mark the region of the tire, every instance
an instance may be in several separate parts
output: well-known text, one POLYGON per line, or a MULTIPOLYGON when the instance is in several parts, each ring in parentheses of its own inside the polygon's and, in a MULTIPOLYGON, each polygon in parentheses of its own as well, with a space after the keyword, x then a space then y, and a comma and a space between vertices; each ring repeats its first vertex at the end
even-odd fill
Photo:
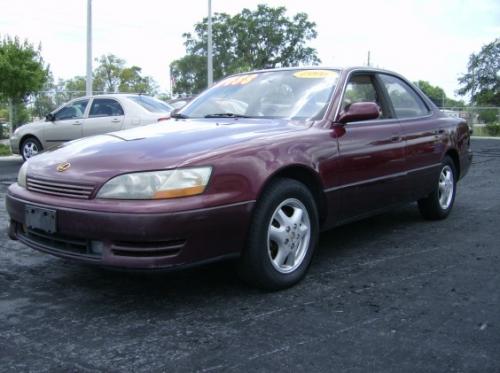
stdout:
POLYGON ((419 211, 424 218, 430 220, 438 220, 445 219, 450 213, 454 203, 456 191, 457 176, 455 164, 449 156, 446 156, 443 161, 441 167, 437 184, 435 190, 430 195, 423 199, 418 200, 419 211))
POLYGON ((303 184, 295 180, 280 178, 272 182, 265 190, 256 205, 250 226, 246 249, 243 253, 239 263, 239 273, 241 278, 248 283, 266 290, 280 290, 294 285, 304 277, 310 264, 318 240, 319 228, 317 206, 309 189, 303 184))
POLYGON ((40 153, 43 149, 43 148, 40 142, 34 137, 29 137, 23 141, 21 145, 20 152, 22 156, 25 161, 30 158, 40 153))

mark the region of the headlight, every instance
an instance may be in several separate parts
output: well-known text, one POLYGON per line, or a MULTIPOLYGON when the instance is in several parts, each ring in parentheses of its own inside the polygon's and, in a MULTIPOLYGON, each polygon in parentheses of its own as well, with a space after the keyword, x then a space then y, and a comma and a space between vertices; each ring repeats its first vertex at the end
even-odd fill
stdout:
POLYGON ((211 175, 212 167, 201 167, 199 168, 188 168, 165 171, 143 172, 126 174, 118 176, 105 183, 98 193, 96 198, 123 199, 164 199, 191 196, 203 193, 211 175))
POLYGON ((24 162, 24 163, 20 169, 18 175, 17 182, 19 186, 26 188, 27 167, 27 162, 24 162))

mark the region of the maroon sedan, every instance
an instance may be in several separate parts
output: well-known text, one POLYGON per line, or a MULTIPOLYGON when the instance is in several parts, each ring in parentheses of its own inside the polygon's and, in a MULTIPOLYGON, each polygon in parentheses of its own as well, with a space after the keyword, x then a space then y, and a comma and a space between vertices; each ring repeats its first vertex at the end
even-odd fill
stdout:
POLYGON ((396 73, 368 68, 332 69, 296 68, 260 71, 228 77, 203 93, 165 123, 74 141, 29 160, 20 170, 17 183, 10 186, 5 203, 11 218, 10 236, 37 250, 87 263, 113 267, 143 269, 169 269, 232 257, 238 258, 240 273, 245 280, 267 289, 280 289, 298 282, 307 272, 321 230, 378 213, 394 205, 416 201, 423 216, 428 219, 444 219, 450 212, 454 202, 457 181, 467 173, 472 158, 468 127, 462 119, 446 117, 417 88, 396 73))

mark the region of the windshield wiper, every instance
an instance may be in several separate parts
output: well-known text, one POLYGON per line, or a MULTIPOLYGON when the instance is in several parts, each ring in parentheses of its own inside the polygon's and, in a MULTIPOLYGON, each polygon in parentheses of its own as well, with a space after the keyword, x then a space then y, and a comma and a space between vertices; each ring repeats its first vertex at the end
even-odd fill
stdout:
POLYGON ((186 119, 190 117, 184 114, 179 113, 175 113, 171 115, 171 118, 178 119, 186 119))
POLYGON ((243 115, 227 112, 225 113, 220 113, 208 114, 203 117, 205 118, 252 118, 249 116, 243 115))

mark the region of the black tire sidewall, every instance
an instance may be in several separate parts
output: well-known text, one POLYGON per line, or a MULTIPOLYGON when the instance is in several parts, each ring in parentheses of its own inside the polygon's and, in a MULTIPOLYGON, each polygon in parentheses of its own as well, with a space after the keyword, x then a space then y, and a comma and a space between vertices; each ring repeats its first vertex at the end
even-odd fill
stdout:
POLYGON ((293 285, 303 278, 309 266, 317 243, 319 227, 317 208, 313 196, 307 187, 300 182, 290 179, 278 179, 267 187, 257 205, 252 219, 247 246, 243 256, 244 257, 242 270, 247 273, 247 278, 251 277, 254 283, 263 288, 274 290, 282 289, 293 285), (306 208, 309 215, 311 227, 310 243, 306 254, 301 264, 292 273, 282 273, 275 269, 268 254, 267 239, 269 226, 272 216, 279 205, 288 198, 294 198, 300 201, 306 208))
POLYGON ((432 220, 436 220, 445 219, 450 213, 453 207, 455 199, 457 186, 457 173, 454 161, 447 155, 443 160, 437 177, 435 190, 431 193, 428 197, 418 201, 418 204, 420 211, 424 218, 432 220), (439 179, 441 174, 445 166, 450 166, 453 176, 453 192, 451 201, 447 209, 443 209, 439 202, 439 179))
POLYGON ((439 194, 440 193, 436 192, 436 202, 438 207, 439 207, 441 214, 445 217, 450 213, 453 207, 455 199, 456 193, 457 182, 455 165, 453 161, 450 157, 448 157, 448 156, 444 158, 442 166, 440 170, 440 175, 445 167, 448 166, 450 167, 453 175, 453 187, 452 198, 448 207, 449 208, 443 209, 441 206, 439 202, 439 194))
POLYGON ((22 158, 26 161, 26 160, 30 158, 25 158, 24 153, 24 149, 26 145, 26 144, 30 143, 30 142, 35 144, 39 150, 37 151, 41 152, 43 149, 41 143, 34 137, 29 137, 22 142, 21 147, 20 149, 22 158))

